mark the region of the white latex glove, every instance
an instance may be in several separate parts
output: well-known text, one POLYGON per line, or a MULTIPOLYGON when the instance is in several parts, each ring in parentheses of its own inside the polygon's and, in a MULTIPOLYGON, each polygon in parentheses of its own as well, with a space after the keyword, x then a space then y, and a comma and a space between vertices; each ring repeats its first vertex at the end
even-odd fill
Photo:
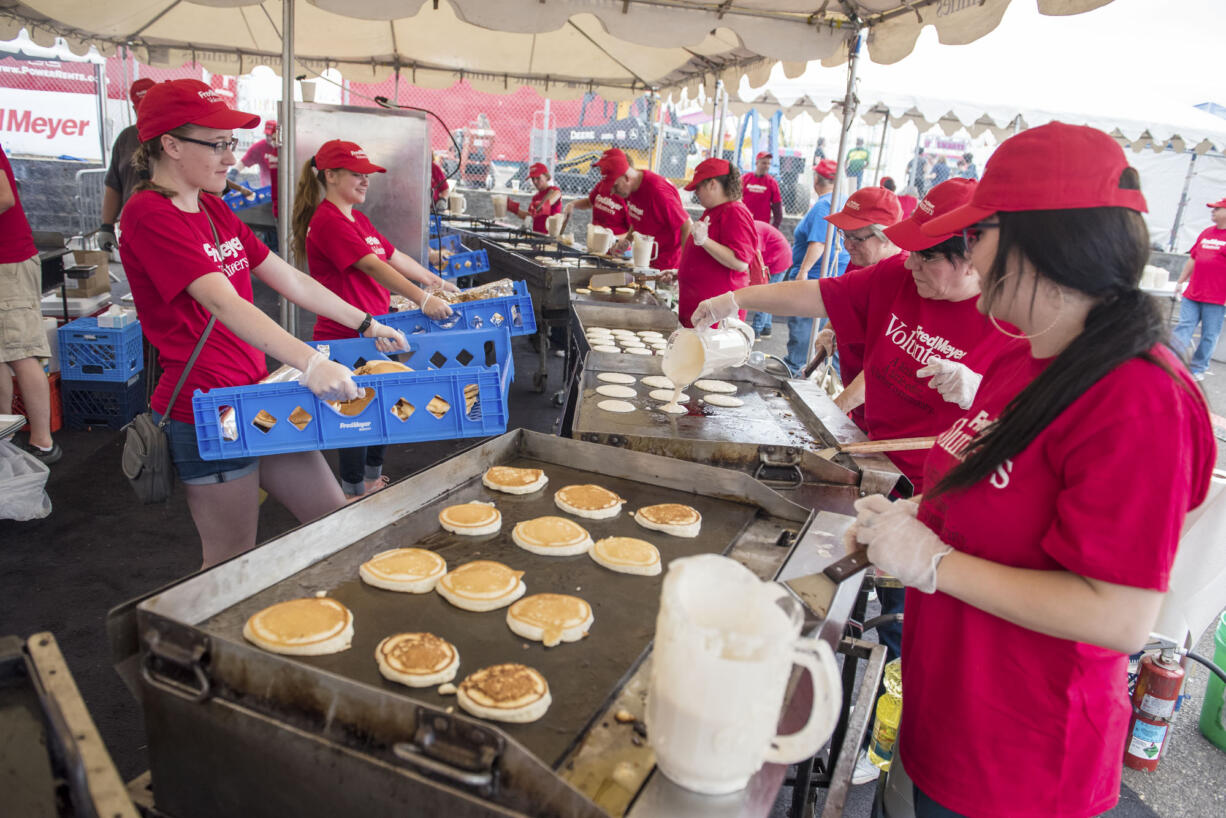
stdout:
POLYGON ((425 300, 420 307, 423 313, 428 317, 434 320, 442 320, 452 315, 452 310, 450 306, 433 294, 428 294, 425 300))
POLYGON ((700 303, 694 312, 691 319, 692 326, 696 328, 708 327, 719 321, 737 316, 740 308, 732 290, 719 295, 705 300, 700 303))
POLYGON ((691 234, 692 239, 695 246, 701 246, 705 244, 709 237, 709 223, 704 220, 699 220, 693 223, 691 234))
POLYGON ((312 356, 298 378, 298 383, 304 386, 321 399, 327 401, 349 401, 359 396, 360 391, 353 380, 351 371, 346 367, 329 359, 324 353, 317 351, 312 356))
POLYGON ((461 290, 454 282, 440 279, 442 290, 449 293, 459 293, 461 290))
POLYGON ((936 389, 944 400, 956 404, 964 410, 970 408, 983 377, 976 373, 964 364, 934 357, 929 359, 928 364, 916 372, 918 378, 931 377, 930 388, 936 389))
POLYGON ((854 506, 859 513, 857 520, 852 523, 844 533, 843 538, 844 549, 846 553, 863 550, 864 546, 857 538, 859 530, 859 522, 861 518, 872 519, 877 515, 897 509, 904 511, 914 517, 918 515, 918 504, 909 500, 890 501, 882 495, 876 494, 857 500, 854 506))
POLYGON ((891 503, 879 494, 855 501, 857 513, 856 540, 867 546, 869 559, 875 565, 896 578, 905 585, 925 593, 934 593, 937 589, 937 570, 940 560, 954 550, 916 518, 915 504, 904 501, 891 503))
POLYGON ((113 224, 102 224, 98 229, 95 236, 99 249, 108 252, 116 248, 118 245, 113 224))
POLYGON ((373 319, 371 324, 364 333, 364 337, 371 338, 376 341, 376 348, 383 352, 405 351, 409 349, 406 338, 402 332, 391 327, 382 324, 373 319))

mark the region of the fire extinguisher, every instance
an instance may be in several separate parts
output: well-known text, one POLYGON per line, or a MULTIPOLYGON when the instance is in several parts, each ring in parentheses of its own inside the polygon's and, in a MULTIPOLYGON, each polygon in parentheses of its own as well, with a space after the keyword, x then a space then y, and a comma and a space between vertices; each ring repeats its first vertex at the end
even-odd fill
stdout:
POLYGON ((1170 726, 1185 675, 1174 650, 1164 649, 1156 659, 1151 653, 1143 656, 1139 664, 1139 674, 1132 700, 1133 714, 1130 724, 1124 760, 1125 765, 1133 769, 1150 772, 1155 771, 1169 738, 1170 726))

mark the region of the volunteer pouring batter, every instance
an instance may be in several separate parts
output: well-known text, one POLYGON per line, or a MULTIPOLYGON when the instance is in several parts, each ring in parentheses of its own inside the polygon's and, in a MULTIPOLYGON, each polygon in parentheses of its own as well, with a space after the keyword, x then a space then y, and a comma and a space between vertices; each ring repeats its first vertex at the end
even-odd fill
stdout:
POLYGON ((252 274, 291 301, 368 337, 378 338, 384 350, 406 347, 404 337, 343 300, 269 251, 220 199, 201 191, 220 188, 235 161, 233 129, 256 127, 260 117, 231 109, 212 89, 198 80, 184 79, 155 84, 142 102, 138 115, 139 146, 135 161, 146 166, 151 176, 123 207, 121 255, 145 336, 156 347, 163 372, 150 402, 158 420, 212 314, 217 320, 176 399, 167 429, 171 453, 201 540, 206 568, 255 546, 261 485, 303 522, 339 508, 346 500, 321 453, 309 452, 215 461, 202 460, 197 447, 191 396, 195 390, 254 384, 266 376, 265 353, 302 371, 300 382, 322 399, 347 400, 359 395, 349 371, 291 335, 252 304, 252 274))
MULTIPOLYGON (((762 269, 758 234, 753 217, 741 201, 741 177, 738 169, 725 159, 709 158, 699 164, 686 190, 695 192, 705 211, 694 225, 683 253, 678 271, 678 312, 683 326, 705 326, 689 322, 699 302, 746 287, 750 282, 752 264, 763 281, 767 278, 762 269)), ((744 320, 745 314, 742 309, 734 314, 744 320)))
POLYGON ((925 223, 926 234, 965 234, 982 282, 979 309, 996 321, 1012 323, 1027 343, 989 366, 972 404, 938 440, 925 465, 923 503, 890 503, 878 495, 858 501, 857 537, 872 561, 907 585, 902 675, 906 701, 888 789, 912 789, 918 815, 1082 817, 1101 814, 1117 804, 1130 707, 1126 685, 1127 654, 1141 649, 1160 609, 1186 511, 1204 501, 1215 460, 1215 445, 1206 405, 1185 367, 1166 345, 1167 327, 1155 303, 1137 288, 1149 251, 1138 176, 1113 138, 1092 128, 1053 123, 1011 137, 991 156, 971 203, 925 223))
POLYGON ((518 202, 512 200, 508 201, 507 207, 510 212, 532 220, 532 230, 539 233, 546 233, 546 218, 561 211, 561 189, 551 183, 551 174, 544 163, 534 163, 528 170, 529 179, 537 191, 526 208, 521 208, 518 202))
POLYGON ((614 245, 611 254, 623 253, 630 247, 635 233, 654 238, 658 249, 657 256, 649 265, 656 270, 673 270, 678 268, 683 248, 692 228, 692 222, 682 203, 677 189, 665 178, 649 170, 640 170, 632 167, 624 153, 607 153, 596 163, 601 169, 604 181, 610 184, 612 191, 626 201, 631 231, 614 245))
MULTIPOLYGON (((426 269, 400 250, 376 229, 366 215, 354 208, 366 200, 370 174, 387 172, 385 168, 371 162, 358 144, 337 139, 324 143, 302 169, 296 193, 293 234, 296 258, 306 258, 311 276, 348 303, 376 316, 390 312, 390 292, 395 292, 419 304, 427 316, 438 321, 451 315, 451 308, 432 293, 441 290, 457 291, 456 287, 426 269)), ((347 496, 355 497, 384 486, 388 481, 382 474, 384 446, 367 446, 339 450, 341 486, 347 496)), ((359 337, 353 329, 321 315, 316 321, 313 336, 316 341, 359 337)))

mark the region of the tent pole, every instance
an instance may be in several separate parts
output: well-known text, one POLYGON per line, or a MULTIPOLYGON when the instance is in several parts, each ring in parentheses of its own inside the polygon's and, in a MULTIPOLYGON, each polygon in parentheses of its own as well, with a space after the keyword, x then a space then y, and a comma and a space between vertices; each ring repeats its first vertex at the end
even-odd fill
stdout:
POLYGON ((721 79, 717 83, 717 101, 718 106, 717 123, 713 131, 713 140, 711 156, 717 158, 722 158, 724 129, 727 110, 727 101, 728 97, 727 90, 721 79))
MULTIPOLYGON (((306 261, 291 258, 290 245, 290 226, 294 185, 295 139, 294 82, 294 20, 295 0, 284 0, 282 6, 283 13, 282 28, 282 115, 280 128, 281 144, 278 150, 278 202, 279 214, 277 222, 279 248, 281 256, 296 265, 306 261)), ((281 326, 293 335, 297 333, 297 311, 293 304, 282 295, 279 300, 281 326)))
POLYGON ((658 173, 662 156, 665 122, 665 103, 663 97, 659 92, 654 92, 657 108, 656 112, 657 126, 650 166, 651 171, 658 173))
POLYGON ((107 81, 104 63, 94 63, 97 92, 97 106, 99 117, 98 129, 100 148, 101 163, 104 168, 109 166, 108 150, 109 146, 106 129, 106 101, 108 96, 107 81))
POLYGON ((1190 157, 1188 168, 1169 239, 1168 252, 1177 252, 1178 236, 1184 212, 1188 201, 1190 185, 1195 175, 1195 163, 1197 156, 1196 151, 1189 151, 1190 157))
POLYGON ((884 157, 886 150, 886 144, 890 115, 888 109, 884 116, 881 143, 878 150, 878 158, 875 173, 874 183, 880 186, 882 168, 884 157))

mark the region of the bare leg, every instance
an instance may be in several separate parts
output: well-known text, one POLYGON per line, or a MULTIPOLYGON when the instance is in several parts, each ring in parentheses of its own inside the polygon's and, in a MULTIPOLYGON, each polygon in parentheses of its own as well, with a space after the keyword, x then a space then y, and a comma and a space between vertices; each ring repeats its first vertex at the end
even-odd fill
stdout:
POLYGON ((322 454, 316 451, 264 456, 260 460, 259 478, 260 484, 268 493, 279 501, 301 522, 313 520, 345 505, 346 499, 337 480, 322 454))
POLYGON ((50 392, 48 379, 41 365, 35 357, 9 362, 21 391, 24 411, 30 425, 29 442, 44 449, 52 448, 53 443, 50 430, 50 392))
POLYGON ((258 493, 259 475, 258 471, 233 481, 206 485, 184 485, 187 501, 202 543, 203 567, 207 568, 253 548, 256 543, 259 503, 258 493))
POLYGON ((0 363, 0 414, 12 414, 13 384, 13 374, 9 366, 4 363, 0 363))

